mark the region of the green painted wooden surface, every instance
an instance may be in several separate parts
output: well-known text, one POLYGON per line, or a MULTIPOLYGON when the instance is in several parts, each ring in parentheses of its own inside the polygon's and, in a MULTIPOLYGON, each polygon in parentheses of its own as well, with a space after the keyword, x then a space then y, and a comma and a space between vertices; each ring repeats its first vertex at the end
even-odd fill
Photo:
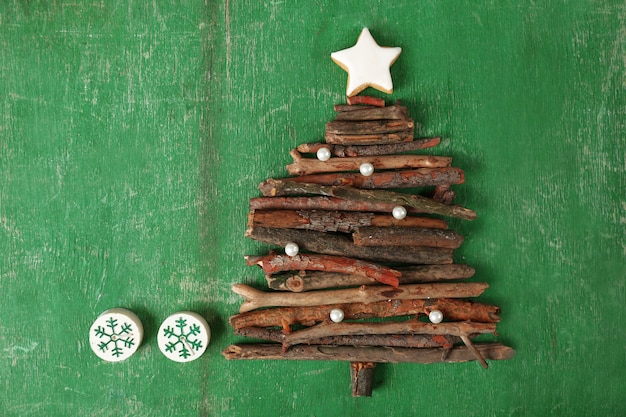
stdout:
POLYGON ((626 7, 623 1, 324 1, 295 1, 79 2, 61 1, 4 1, 0 6, 0 411, 1 416, 307 416, 428 415, 449 416, 556 415, 623 415, 626 384, 624 132, 625 106, 626 7), (492 285, 482 299, 504 307, 498 337, 518 350, 514 361, 493 363, 486 372, 476 364, 379 366, 373 398, 351 398, 347 364, 326 362, 226 362, 218 352, 237 340, 226 323, 241 301, 228 290, 232 282, 262 283, 261 272, 244 266, 242 255, 266 249, 243 238, 248 197, 257 196, 256 184, 268 176, 284 176, 290 147, 319 139, 336 103, 342 102, 347 75, 328 58, 332 51, 352 46, 364 25, 381 44, 405 49, 392 69, 396 91, 388 100, 401 99, 421 125, 420 136, 441 135, 445 140, 435 152, 455 157, 455 165, 466 170, 467 183, 457 188, 459 202, 477 210, 480 220, 452 224, 468 237, 458 256, 478 269, 477 278, 492 285), (135 310, 143 321, 147 334, 138 354, 122 364, 103 363, 92 354, 87 343, 88 327, 101 311, 119 305, 135 310), (155 332, 163 318, 180 309, 197 310, 209 320, 215 335, 204 358, 188 364, 171 363, 157 350, 155 332))

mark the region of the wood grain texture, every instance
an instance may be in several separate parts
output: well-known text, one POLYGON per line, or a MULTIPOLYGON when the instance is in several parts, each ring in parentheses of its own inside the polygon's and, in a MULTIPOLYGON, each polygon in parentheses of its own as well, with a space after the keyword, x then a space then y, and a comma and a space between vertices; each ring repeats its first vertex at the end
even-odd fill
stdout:
POLYGON ((625 298, 624 200, 626 12, 622 1, 522 1, 496 4, 492 1, 414 2, 408 0, 287 2, 218 1, 90 2, 0 1, 0 408, 5 416, 266 416, 357 415, 362 416, 623 415, 625 298), (476 267, 476 279, 491 284, 481 301, 503 306, 498 338, 518 351, 513 361, 492 362, 488 372, 473 364, 381 365, 372 399, 351 399, 346 363, 275 361, 224 361, 219 352, 240 340, 225 323, 241 302, 229 289, 237 281, 260 286, 265 278, 244 266, 243 253, 266 253, 268 245, 244 239, 249 198, 259 195, 256 185, 268 177, 285 177, 289 148, 323 139, 325 124, 335 116, 333 105, 344 102, 346 73, 329 59, 330 52, 352 46, 364 25, 380 44, 404 48, 393 68, 394 95, 378 95, 393 104, 399 98, 416 124, 416 137, 442 137, 442 144, 424 154, 451 156, 467 176, 464 185, 455 186, 458 204, 477 210, 476 222, 451 221, 450 228, 467 237, 455 260, 476 267), (87 330, 100 311, 119 306, 136 311, 146 327, 145 343, 131 360, 114 365, 100 363, 87 346, 87 330), (155 333, 162 320, 178 309, 196 310, 206 316, 215 334, 203 358, 184 366, 167 361, 157 350, 155 333))

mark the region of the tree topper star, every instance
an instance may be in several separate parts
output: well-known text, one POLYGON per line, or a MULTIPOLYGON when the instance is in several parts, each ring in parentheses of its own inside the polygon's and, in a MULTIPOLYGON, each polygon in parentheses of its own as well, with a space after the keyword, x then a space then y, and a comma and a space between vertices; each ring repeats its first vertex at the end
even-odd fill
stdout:
POLYGON ((383 92, 390 94, 394 91, 390 71, 391 65, 396 61, 402 50, 400 47, 382 47, 378 45, 371 35, 368 29, 364 27, 356 43, 353 47, 331 53, 331 59, 346 71, 348 72, 347 96, 350 97, 356 95, 368 87, 372 87, 383 92))

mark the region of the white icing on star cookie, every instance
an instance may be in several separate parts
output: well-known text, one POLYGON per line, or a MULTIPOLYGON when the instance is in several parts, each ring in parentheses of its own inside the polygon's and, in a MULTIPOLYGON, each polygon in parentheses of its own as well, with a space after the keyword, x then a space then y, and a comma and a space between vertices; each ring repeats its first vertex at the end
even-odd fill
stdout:
POLYGON ((353 47, 331 53, 331 59, 349 73, 348 74, 347 97, 356 95, 368 87, 372 87, 383 92, 390 94, 393 92, 393 85, 390 71, 390 67, 398 57, 402 50, 400 47, 382 47, 378 45, 371 35, 368 29, 364 27, 356 43, 353 47))

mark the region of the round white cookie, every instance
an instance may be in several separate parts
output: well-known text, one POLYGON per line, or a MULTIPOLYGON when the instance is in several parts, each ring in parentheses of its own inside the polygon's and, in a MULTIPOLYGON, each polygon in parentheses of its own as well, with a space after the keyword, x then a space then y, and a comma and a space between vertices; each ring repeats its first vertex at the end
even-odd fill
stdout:
POLYGON ((132 312, 123 308, 114 308, 105 311, 97 318, 90 328, 89 337, 90 346, 95 354, 100 358, 109 362, 117 362, 125 360, 134 354, 141 344, 143 337, 143 327, 139 318, 132 312))
POLYGON ((163 322, 158 331, 157 340, 159 348, 164 355, 171 360, 177 362, 189 362, 199 358, 205 351, 210 340, 211 335, 209 325, 203 317, 196 313, 188 311, 181 311, 170 316, 163 322))

